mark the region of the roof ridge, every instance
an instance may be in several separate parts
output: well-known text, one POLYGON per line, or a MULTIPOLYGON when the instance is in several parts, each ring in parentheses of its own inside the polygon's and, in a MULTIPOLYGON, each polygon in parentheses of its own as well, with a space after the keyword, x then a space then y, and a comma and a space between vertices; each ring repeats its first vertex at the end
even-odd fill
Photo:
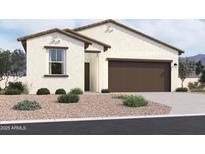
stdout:
POLYGON ((73 31, 77 31, 85 29, 99 25, 110 22, 113 22, 115 20, 111 19, 108 19, 104 20, 97 22, 86 25, 82 26, 72 29, 73 31))
POLYGON ((86 36, 77 32, 74 31, 68 28, 62 30, 65 31, 70 31, 68 32, 73 33, 80 36, 81 37, 82 37, 88 40, 99 44, 102 45, 107 48, 111 48, 112 47, 108 44, 95 39, 88 36, 86 36))
POLYGON ((51 33, 58 32, 69 37, 71 37, 77 40, 81 41, 85 43, 85 48, 87 48, 90 44, 91 46, 92 42, 82 37, 81 37, 78 35, 66 32, 57 28, 52 28, 54 29, 51 29, 44 31, 29 35, 28 35, 21 37, 17 38, 17 41, 21 41, 22 44, 24 49, 25 49, 26 52, 26 47, 27 45, 26 40, 37 37, 51 33))
POLYGON ((144 33, 139 31, 134 28, 128 27, 128 26, 118 22, 112 19, 109 19, 105 20, 98 22, 83 26, 76 28, 72 29, 77 32, 78 31, 94 27, 108 23, 112 23, 124 28, 128 30, 143 36, 156 42, 166 46, 173 49, 178 51, 180 54, 184 53, 184 51, 176 47, 162 41, 155 38, 144 33))
POLYGON ((89 44, 91 44, 93 43, 88 40, 82 37, 81 37, 78 35, 70 33, 67 32, 57 28, 53 28, 48 30, 47 30, 32 34, 17 38, 17 41, 24 41, 31 38, 37 37, 51 33, 55 32, 59 32, 63 34, 74 38, 82 41, 89 44))

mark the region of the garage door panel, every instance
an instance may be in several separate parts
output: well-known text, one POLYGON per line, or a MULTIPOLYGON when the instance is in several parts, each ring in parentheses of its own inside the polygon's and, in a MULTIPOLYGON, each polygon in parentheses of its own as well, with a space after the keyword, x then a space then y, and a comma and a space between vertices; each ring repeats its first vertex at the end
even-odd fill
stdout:
POLYGON ((170 63, 162 62, 143 62, 123 61, 109 61, 109 73, 108 71, 109 77, 109 89, 114 92, 139 92, 158 91, 170 91, 170 63))

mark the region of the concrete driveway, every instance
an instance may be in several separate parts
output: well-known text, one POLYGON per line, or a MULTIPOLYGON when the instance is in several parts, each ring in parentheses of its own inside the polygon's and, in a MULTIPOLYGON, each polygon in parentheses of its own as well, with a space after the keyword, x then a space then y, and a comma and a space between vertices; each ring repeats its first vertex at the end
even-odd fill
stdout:
POLYGON ((174 92, 170 93, 162 92, 146 92, 142 93, 137 93, 137 95, 141 95, 148 99, 149 100, 159 103, 167 105, 173 108, 170 113, 171 114, 205 114, 205 94, 187 93, 178 93, 174 92))

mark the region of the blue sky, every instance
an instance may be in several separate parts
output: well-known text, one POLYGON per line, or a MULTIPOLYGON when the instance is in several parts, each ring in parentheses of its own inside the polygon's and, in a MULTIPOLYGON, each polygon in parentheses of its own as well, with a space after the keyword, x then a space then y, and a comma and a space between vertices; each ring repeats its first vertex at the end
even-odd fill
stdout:
MULTIPOLYGON (((186 51, 186 53, 182 56, 190 56, 198 54, 205 54, 205 20, 147 20, 143 20, 128 19, 124 20, 116 20, 129 26, 147 34, 168 43, 186 51)), ((81 19, 75 20, 22 20, 17 19, 13 20, 0 20, 0 48, 5 49, 13 50, 17 48, 22 48, 20 42, 17 42, 16 39, 18 37, 38 32, 52 28, 73 28, 96 22, 101 20, 84 20, 86 19, 80 20, 81 19)))

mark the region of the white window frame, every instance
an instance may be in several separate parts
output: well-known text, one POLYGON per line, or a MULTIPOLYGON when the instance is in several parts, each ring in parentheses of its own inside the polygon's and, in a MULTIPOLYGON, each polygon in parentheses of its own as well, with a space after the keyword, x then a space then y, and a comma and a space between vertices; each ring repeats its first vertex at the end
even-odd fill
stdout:
POLYGON ((65 75, 66 73, 66 49, 56 48, 49 48, 48 51, 48 74, 51 75, 65 75), (62 73, 63 74, 52 74, 52 69, 51 71, 52 67, 51 66, 53 65, 49 65, 52 63, 58 63, 62 64, 62 71, 61 69, 62 73), (52 51, 50 50, 55 50, 56 54, 56 59, 57 57, 57 52, 63 52, 63 60, 61 61, 55 60, 57 61, 52 61, 51 54, 52 51))

